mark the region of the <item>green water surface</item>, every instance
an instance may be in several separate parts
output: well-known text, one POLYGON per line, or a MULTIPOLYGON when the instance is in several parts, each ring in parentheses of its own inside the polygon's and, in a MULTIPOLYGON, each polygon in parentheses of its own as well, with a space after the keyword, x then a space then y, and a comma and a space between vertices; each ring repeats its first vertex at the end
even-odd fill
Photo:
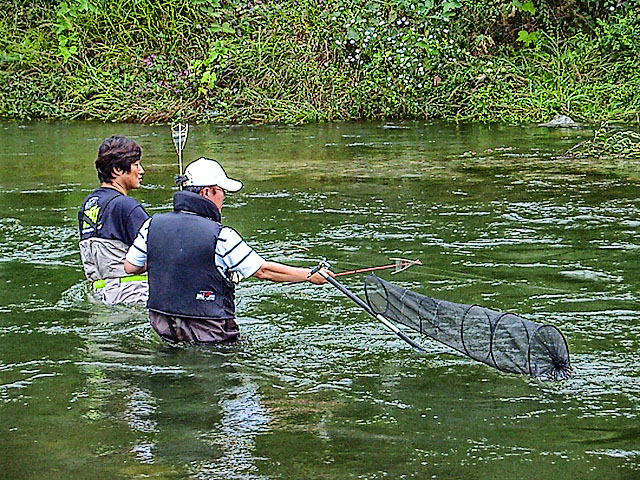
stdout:
MULTIPOLYGON (((76 209, 97 184, 93 161, 100 141, 113 134, 129 135, 143 146, 144 187, 132 193, 150 213, 169 210, 177 159, 167 126, 113 125, 90 123, 3 123, 0 133, 0 478, 15 479, 585 479, 640 479, 640 318, 639 303, 640 193, 638 164, 627 160, 567 159, 561 154, 593 133, 589 128, 552 130, 533 126, 467 126, 400 122, 301 126, 221 127, 192 125, 185 153, 186 162, 203 155, 220 160, 230 175, 245 182, 245 189, 227 197, 222 216, 266 259, 313 267, 322 256, 333 262, 333 271, 389 263, 389 257, 421 258, 423 265, 394 276, 384 271, 381 277, 430 296, 517 313, 528 319, 557 326, 567 337, 575 376, 555 384, 503 373, 464 357, 431 340, 409 333, 427 347, 425 355, 414 351, 331 286, 280 285, 249 279, 239 284, 237 306, 243 341, 232 348, 167 347, 151 330, 143 307, 106 308, 89 302, 77 248, 76 209)), ((343 277, 345 285, 363 295, 363 275, 343 277)))

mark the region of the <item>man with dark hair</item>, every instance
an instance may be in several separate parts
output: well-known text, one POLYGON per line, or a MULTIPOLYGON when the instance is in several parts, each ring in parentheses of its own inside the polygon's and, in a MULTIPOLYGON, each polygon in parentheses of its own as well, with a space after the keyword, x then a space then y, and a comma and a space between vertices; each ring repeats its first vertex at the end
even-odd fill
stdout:
POLYGON ((123 269, 125 255, 141 226, 150 217, 138 201, 128 196, 129 191, 140 187, 144 170, 140 162, 142 152, 140 146, 134 141, 122 136, 113 136, 106 139, 99 147, 95 165, 101 185, 85 199, 78 214, 80 238, 79 246, 84 271, 97 298, 106 304, 146 302, 148 295, 148 286, 145 275, 128 276, 123 269))
POLYGON ((185 190, 174 193, 174 212, 155 215, 145 222, 126 256, 125 271, 129 273, 141 273, 149 269, 149 315, 152 327, 167 342, 210 343, 222 343, 236 340, 239 332, 235 319, 234 293, 236 284, 243 278, 251 277, 278 282, 298 282, 309 281, 315 284, 323 284, 327 281, 317 273, 309 277, 310 269, 290 266, 265 260, 246 244, 235 230, 221 225, 221 211, 226 192, 236 192, 243 186, 241 182, 227 177, 222 167, 214 160, 201 158, 187 166, 182 182, 185 190))

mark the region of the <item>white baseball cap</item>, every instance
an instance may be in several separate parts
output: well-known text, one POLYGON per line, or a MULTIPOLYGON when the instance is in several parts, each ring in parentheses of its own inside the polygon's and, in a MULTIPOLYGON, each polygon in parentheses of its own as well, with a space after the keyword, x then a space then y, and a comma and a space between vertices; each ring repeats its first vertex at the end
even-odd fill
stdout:
POLYGON ((231 192, 235 192, 241 189, 243 186, 242 182, 229 178, 220 164, 214 160, 202 157, 187 166, 184 173, 186 180, 182 186, 196 186, 201 187, 218 186, 224 190, 231 192))

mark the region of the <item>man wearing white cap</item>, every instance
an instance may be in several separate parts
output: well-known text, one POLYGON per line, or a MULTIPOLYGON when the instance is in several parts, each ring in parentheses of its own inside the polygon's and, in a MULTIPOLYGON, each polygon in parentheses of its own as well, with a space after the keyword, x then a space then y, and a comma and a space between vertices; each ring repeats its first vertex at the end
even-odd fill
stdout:
POLYGON ((251 276, 277 282, 297 282, 308 281, 321 285, 327 281, 317 273, 307 279, 310 270, 266 261, 244 242, 238 233, 231 228, 222 226, 220 214, 226 191, 235 192, 242 188, 242 183, 228 177, 222 167, 215 160, 200 158, 187 166, 184 176, 178 179, 185 190, 174 193, 174 212, 155 215, 144 224, 127 254, 124 267, 126 272, 139 274, 148 269, 149 283, 149 315, 152 326, 161 337, 169 342, 218 343, 237 340, 239 330, 235 320, 234 289, 237 281, 251 276))

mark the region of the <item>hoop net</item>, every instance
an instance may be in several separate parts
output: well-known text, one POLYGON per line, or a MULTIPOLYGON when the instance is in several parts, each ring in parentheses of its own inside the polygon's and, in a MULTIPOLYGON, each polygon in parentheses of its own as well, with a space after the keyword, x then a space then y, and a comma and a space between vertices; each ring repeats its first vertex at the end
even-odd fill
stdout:
POLYGON ((564 336, 556 327, 526 320, 516 315, 492 310, 476 305, 458 304, 421 295, 388 282, 370 274, 365 280, 366 300, 373 311, 443 343, 476 360, 505 372, 525 374, 538 378, 552 380, 563 380, 571 375, 568 346, 564 336))

